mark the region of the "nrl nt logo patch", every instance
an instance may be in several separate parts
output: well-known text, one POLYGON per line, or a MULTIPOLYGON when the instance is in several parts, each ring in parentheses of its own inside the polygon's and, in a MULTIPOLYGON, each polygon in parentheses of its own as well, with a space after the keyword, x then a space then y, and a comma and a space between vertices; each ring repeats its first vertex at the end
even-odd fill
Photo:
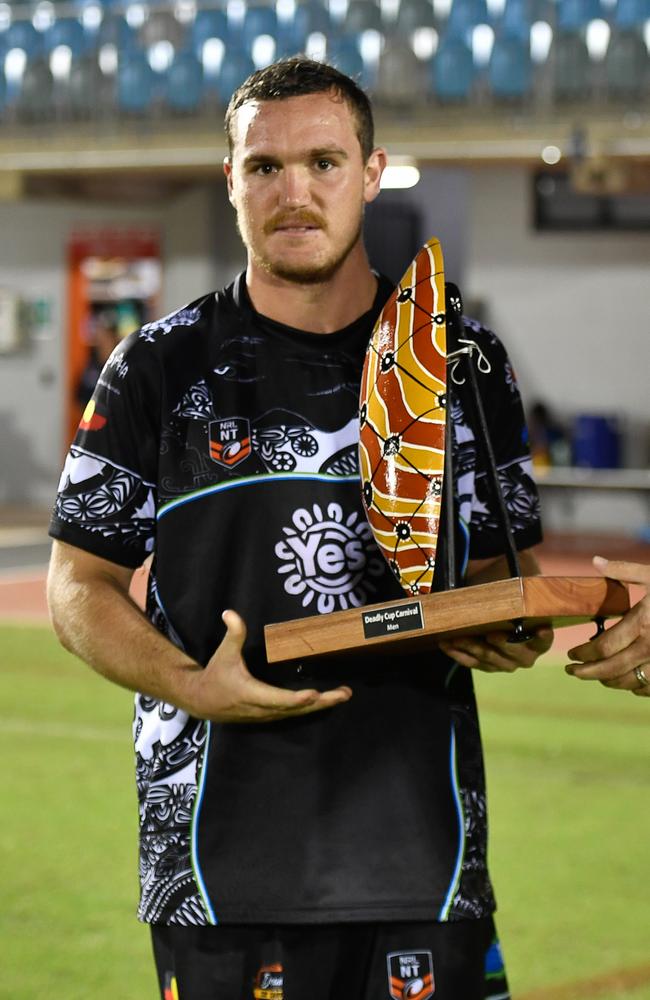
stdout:
POLYGON ((395 952, 387 954, 388 980, 390 997, 394 1000, 429 1000, 434 996, 435 990, 432 955, 429 950, 419 952, 395 952))
POLYGON ((218 464, 231 469, 250 455, 252 449, 251 442, 250 425, 247 418, 239 417, 210 421, 209 426, 209 437, 210 457, 218 464))

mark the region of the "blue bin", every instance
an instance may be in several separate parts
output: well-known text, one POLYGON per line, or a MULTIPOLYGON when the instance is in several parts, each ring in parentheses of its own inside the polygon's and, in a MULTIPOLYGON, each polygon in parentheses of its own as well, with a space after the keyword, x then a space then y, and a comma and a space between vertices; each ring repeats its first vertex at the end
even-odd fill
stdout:
POLYGON ((612 415, 580 414, 574 418, 573 433, 573 461, 575 466, 586 468, 602 469, 607 468, 621 468, 621 437, 618 418, 612 415))

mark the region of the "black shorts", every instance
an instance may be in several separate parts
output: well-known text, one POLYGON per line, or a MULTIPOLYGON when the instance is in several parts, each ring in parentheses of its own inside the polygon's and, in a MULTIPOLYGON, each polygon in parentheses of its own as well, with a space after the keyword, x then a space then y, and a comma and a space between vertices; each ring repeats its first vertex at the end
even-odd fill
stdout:
POLYGON ((297 926, 197 927, 152 926, 153 947, 163 1000, 430 1000, 510 1000, 492 917, 483 919, 443 923, 350 924, 297 926))

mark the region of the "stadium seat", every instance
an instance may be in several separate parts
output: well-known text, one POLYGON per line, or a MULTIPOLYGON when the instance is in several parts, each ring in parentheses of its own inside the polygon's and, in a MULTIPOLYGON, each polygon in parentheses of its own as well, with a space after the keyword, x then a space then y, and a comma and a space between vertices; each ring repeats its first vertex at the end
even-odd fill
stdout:
POLYGON ((196 56, 200 59, 205 42, 213 38, 226 42, 229 36, 227 20, 224 11, 215 9, 198 10, 190 31, 192 48, 196 56))
POLYGON ((557 25, 560 31, 574 31, 583 28, 592 20, 603 17, 603 11, 599 0, 561 0, 557 7, 557 25))
POLYGON ((433 94, 437 100, 443 103, 461 103, 469 100, 473 86, 475 74, 472 53, 465 41, 453 35, 444 37, 431 64, 431 81, 433 94))
POLYGON ((435 16, 433 7, 430 0, 401 0, 398 12, 397 21, 397 26, 400 33, 404 36, 408 36, 417 29, 422 27, 427 28, 435 26, 435 16))
POLYGON ((636 31, 614 31, 611 36, 605 59, 605 76, 608 96, 615 100, 636 100, 648 94, 648 85, 650 81, 650 58, 645 44, 642 38, 636 31))
POLYGON ((217 82, 217 93, 221 104, 225 106, 234 92, 256 68, 249 54, 240 49, 228 48, 225 53, 217 82))
POLYGON ((412 107, 415 103, 419 103, 427 92, 426 67, 415 55, 411 47, 404 38, 396 37, 388 42, 380 57, 374 96, 375 101, 389 107, 412 107))
POLYGON ((176 51, 181 49, 185 41, 185 28, 174 16, 171 11, 156 10, 151 12, 138 32, 138 39, 141 47, 147 49, 161 41, 169 41, 176 51))
POLYGON ((588 95, 591 84, 591 65, 586 44, 583 38, 579 32, 557 32, 554 37, 549 58, 552 69, 552 85, 554 98, 560 101, 571 100, 575 101, 583 99, 588 95))
POLYGON ((35 58, 44 51, 42 34, 35 29, 31 21, 21 20, 13 22, 3 34, 3 46, 6 52, 12 49, 22 49, 28 58, 35 58))
POLYGON ((116 13, 105 16, 97 32, 96 43, 98 49, 106 45, 113 45, 118 52, 136 51, 138 47, 138 36, 136 31, 129 25, 124 16, 116 13))
POLYGON ((18 120, 28 123, 40 122, 49 120, 54 110, 53 96, 54 92, 54 84, 51 72, 46 58, 38 57, 27 62, 15 103, 16 116, 18 120))
POLYGON ((147 115, 152 109, 157 95, 159 81, 143 52, 128 52, 120 54, 117 76, 117 90, 116 95, 118 112, 139 116, 147 115))
POLYGON ((166 107, 175 112, 186 114, 196 113, 202 105, 204 96, 203 81, 203 70, 200 62, 192 52, 184 52, 176 55, 167 73, 165 82, 164 97, 166 107))
POLYGON ((646 21, 650 20, 650 0, 618 0, 613 15, 613 23, 620 28, 627 28, 642 27, 646 21))
POLYGON ((114 78, 105 77, 102 73, 95 53, 87 53, 78 57, 73 58, 62 98, 64 114, 74 120, 89 120, 102 117, 105 112, 113 111, 114 105, 114 78))
POLYGON ((59 46, 65 46, 70 49, 73 56, 79 56, 92 45, 92 41, 84 30, 82 24, 78 19, 69 17, 57 18, 50 28, 42 34, 45 51, 49 53, 59 46))
POLYGON ((350 0, 343 25, 346 34, 357 34, 369 29, 383 31, 381 8, 372 0, 350 0))
POLYGON ((268 35, 277 40, 278 32, 278 22, 276 13, 274 8, 266 6, 248 6, 244 18, 241 35, 242 44, 250 51, 254 41, 259 35, 268 35))
POLYGON ((445 35, 450 38, 455 37, 465 40, 472 28, 479 24, 489 23, 489 16, 485 0, 454 0, 445 28, 445 35))
POLYGON ((355 36, 347 36, 332 39, 328 39, 327 60, 337 68, 363 86, 367 86, 365 75, 365 67, 355 36))
POLYGON ((332 28, 331 20, 328 11, 324 5, 316 0, 307 0, 307 2, 297 4, 292 19, 279 27, 279 39, 282 49, 288 53, 304 51, 305 43, 309 35, 316 32, 322 33, 327 36, 332 28))
POLYGON ((502 35, 495 39, 488 68, 488 80, 492 96, 498 100, 512 100, 525 98, 529 93, 532 81, 532 70, 529 46, 527 39, 521 39, 511 35, 502 35))
POLYGON ((535 19, 532 9, 532 4, 527 0, 507 0, 498 28, 500 35, 517 38, 528 41, 530 33, 530 27, 535 19))

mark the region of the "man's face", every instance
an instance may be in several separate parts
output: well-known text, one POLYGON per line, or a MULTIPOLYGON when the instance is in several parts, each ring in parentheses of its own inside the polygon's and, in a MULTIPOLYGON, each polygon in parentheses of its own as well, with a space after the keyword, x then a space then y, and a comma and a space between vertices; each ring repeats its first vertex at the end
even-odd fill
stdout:
POLYGON ((385 160, 383 150, 375 150, 364 164, 352 112, 346 102, 336 94, 328 92, 270 101, 250 101, 238 108, 233 124, 233 155, 224 165, 230 201, 236 209, 239 229, 248 252, 250 264, 276 277, 303 285, 328 280, 339 268, 360 239, 364 204, 373 200, 379 192, 379 181, 385 160))

